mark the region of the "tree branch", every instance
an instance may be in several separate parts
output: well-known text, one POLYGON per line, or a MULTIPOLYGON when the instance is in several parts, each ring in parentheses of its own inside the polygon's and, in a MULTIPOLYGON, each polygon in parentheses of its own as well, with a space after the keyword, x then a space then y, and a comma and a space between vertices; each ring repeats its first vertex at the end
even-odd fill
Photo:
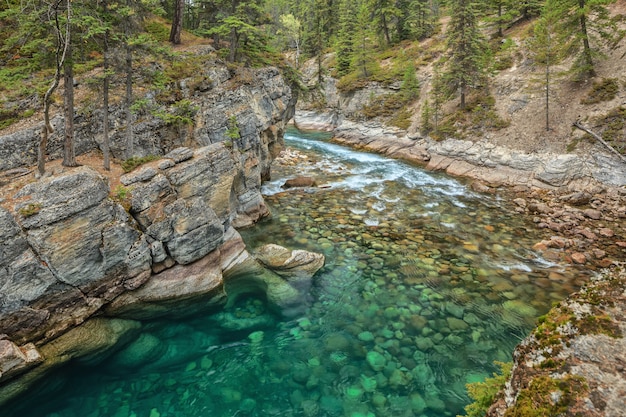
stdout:
POLYGON ((597 134, 581 124, 577 119, 573 124, 573 126, 589 134, 603 145, 609 150, 617 156, 623 161, 626 162, 626 157, 620 153, 615 149, 611 146, 597 134))

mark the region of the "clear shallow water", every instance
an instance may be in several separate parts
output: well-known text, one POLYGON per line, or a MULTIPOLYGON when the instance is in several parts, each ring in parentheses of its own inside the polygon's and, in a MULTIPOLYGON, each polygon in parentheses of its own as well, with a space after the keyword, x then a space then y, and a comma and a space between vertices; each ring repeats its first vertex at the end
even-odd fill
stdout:
POLYGON ((455 416, 468 401, 464 384, 483 379, 494 371, 493 360, 509 361, 513 348, 532 327, 536 318, 581 283, 580 272, 546 261, 530 249, 539 238, 533 226, 506 209, 506 203, 492 196, 477 195, 455 179, 428 173, 404 163, 330 144, 319 134, 290 131, 286 143, 309 156, 309 162, 273 169, 274 180, 263 187, 274 218, 242 233, 251 248, 268 242, 325 253, 327 265, 317 274, 309 292, 303 296, 303 313, 286 318, 269 308, 259 293, 240 298, 232 307, 219 313, 201 312, 184 320, 145 322, 135 340, 118 348, 117 352, 90 363, 74 363, 45 379, 39 387, 1 411, 8 416, 118 417, 253 416, 455 416), (285 178, 296 175, 314 175, 325 188, 285 191, 280 188, 285 178))

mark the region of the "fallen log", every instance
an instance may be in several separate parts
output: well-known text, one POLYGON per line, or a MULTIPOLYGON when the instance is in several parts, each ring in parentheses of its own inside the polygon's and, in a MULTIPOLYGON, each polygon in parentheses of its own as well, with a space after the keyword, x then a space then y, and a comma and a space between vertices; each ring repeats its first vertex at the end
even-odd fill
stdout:
POLYGON ((617 156, 623 161, 626 162, 626 157, 620 153, 597 134, 592 131, 583 125, 577 120, 573 124, 573 126, 587 133, 602 144, 609 150, 617 156))

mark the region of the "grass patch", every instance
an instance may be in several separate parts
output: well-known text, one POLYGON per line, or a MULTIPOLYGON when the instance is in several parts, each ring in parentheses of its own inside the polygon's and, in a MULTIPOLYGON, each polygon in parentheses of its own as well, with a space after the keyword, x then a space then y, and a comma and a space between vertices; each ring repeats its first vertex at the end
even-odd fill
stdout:
POLYGON ((504 415, 506 417, 539 417, 563 415, 576 403, 578 398, 586 393, 588 389, 585 379, 579 376, 568 375, 561 379, 553 378, 547 375, 543 375, 535 378, 530 382, 529 386, 521 390, 514 406, 508 409, 504 415))
POLYGON ((18 212, 22 217, 26 218, 35 215, 40 212, 42 208, 42 204, 40 203, 30 203, 25 206, 19 209, 18 212))
POLYGON ((581 100, 581 104, 589 105, 612 100, 615 98, 619 90, 619 84, 617 78, 606 78, 599 81, 594 81, 591 88, 586 97, 581 100))
POLYGON ((489 94, 482 93, 471 95, 469 98, 465 109, 460 109, 452 113, 445 115, 439 126, 431 135, 434 139, 441 140, 450 137, 464 138, 470 133, 480 131, 489 130, 493 131, 505 128, 511 125, 509 121, 500 117, 495 110, 495 98, 489 94))
MULTIPOLYGON (((601 136, 607 142, 621 154, 626 154, 626 107, 620 106, 610 110, 607 114, 598 117, 593 120, 594 127, 601 136)), ((596 141, 587 134, 583 137, 593 142, 596 141)))
POLYGON ((111 199, 122 205, 127 212, 131 209, 131 194, 132 190, 131 189, 120 184, 113 190, 110 195, 111 199))
POLYGON ((146 163, 160 159, 161 157, 157 155, 148 155, 141 157, 133 157, 126 160, 121 163, 122 170, 126 173, 128 173, 132 171, 136 168, 146 163))

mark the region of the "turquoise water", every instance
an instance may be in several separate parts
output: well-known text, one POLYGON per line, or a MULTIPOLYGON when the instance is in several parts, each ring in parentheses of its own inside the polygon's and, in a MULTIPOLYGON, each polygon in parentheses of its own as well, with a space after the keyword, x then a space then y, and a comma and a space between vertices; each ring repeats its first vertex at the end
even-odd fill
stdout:
POLYGON ((273 218, 242 233, 251 249, 267 242, 325 253, 326 264, 303 295, 301 310, 286 316, 268 306, 263 294, 249 294, 221 312, 202 311, 183 320, 145 322, 134 340, 87 363, 72 363, 41 382, 36 388, 1 411, 6 416, 120 417, 253 416, 406 416, 431 417, 459 415, 468 401, 464 384, 481 380, 496 370, 493 361, 508 361, 517 342, 529 332, 536 318, 582 283, 581 272, 547 261, 529 248, 541 238, 527 218, 514 214, 506 201, 472 192, 460 181, 379 156, 355 151, 329 143, 323 134, 288 131, 286 143, 304 157, 295 164, 276 164, 272 180, 263 187, 273 218), (296 175, 313 175, 323 187, 285 191, 281 188, 284 179, 296 175))

